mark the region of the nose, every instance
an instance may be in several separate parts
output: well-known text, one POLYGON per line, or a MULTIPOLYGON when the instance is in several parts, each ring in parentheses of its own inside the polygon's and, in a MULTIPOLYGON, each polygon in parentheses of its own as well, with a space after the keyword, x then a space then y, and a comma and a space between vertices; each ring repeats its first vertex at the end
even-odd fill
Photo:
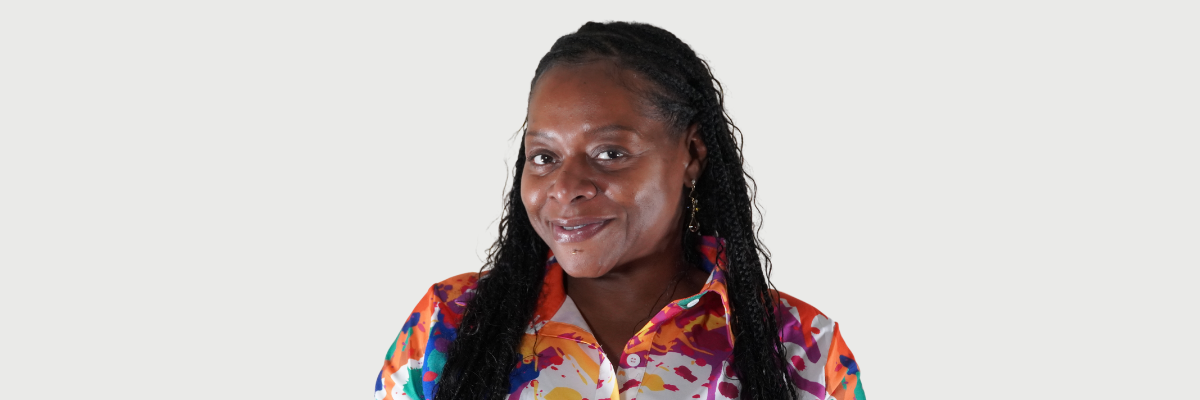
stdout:
POLYGON ((598 190, 593 180, 593 174, 594 170, 584 157, 569 157, 552 173, 556 175, 548 196, 562 204, 569 204, 579 201, 585 201, 596 196, 598 190))

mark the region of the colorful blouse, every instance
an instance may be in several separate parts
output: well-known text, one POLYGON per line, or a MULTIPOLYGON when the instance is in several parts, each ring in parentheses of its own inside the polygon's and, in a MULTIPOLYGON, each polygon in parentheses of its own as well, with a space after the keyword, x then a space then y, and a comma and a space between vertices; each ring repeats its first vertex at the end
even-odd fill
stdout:
MULTIPOLYGON (((711 275, 700 293, 668 304, 627 343, 619 360, 609 360, 572 300, 564 292, 563 271, 551 253, 548 261, 541 298, 520 350, 525 357, 510 375, 510 400, 527 399, 570 400, 739 399, 740 385, 732 368, 733 337, 728 326, 730 308, 726 291, 725 258, 719 247, 724 242, 712 237, 702 238, 703 266, 711 275)), ((470 272, 433 285, 408 318, 386 356, 375 386, 375 399, 431 399, 465 307, 479 276, 470 272)), ((840 335, 838 324, 810 305, 779 292, 784 310, 779 331, 789 363, 788 370, 802 399, 864 399, 858 365, 840 335)))

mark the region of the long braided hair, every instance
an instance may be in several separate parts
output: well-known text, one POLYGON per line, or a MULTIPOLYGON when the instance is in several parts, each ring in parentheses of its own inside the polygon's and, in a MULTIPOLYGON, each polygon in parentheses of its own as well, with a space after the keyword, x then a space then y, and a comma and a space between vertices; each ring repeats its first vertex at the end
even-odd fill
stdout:
MULTIPOLYGON (((539 63, 531 86, 554 65, 589 62, 598 59, 612 60, 651 83, 642 92, 658 115, 679 131, 695 124, 709 152, 694 194, 702 206, 696 216, 705 235, 717 235, 725 240, 724 251, 728 260, 727 285, 732 311, 730 325, 735 340, 733 352, 734 368, 741 385, 742 399, 797 399, 796 389, 788 374, 776 316, 780 304, 767 277, 770 271, 769 254, 758 240, 753 221, 753 180, 744 172, 739 136, 724 109, 723 93, 707 64, 690 47, 668 31, 646 24, 620 22, 602 23, 588 22, 576 32, 559 38, 539 63)), ((523 143, 516 161, 512 188, 507 197, 498 239, 490 248, 487 265, 491 270, 480 278, 473 298, 467 304, 456 337, 451 345, 434 398, 438 400, 463 399, 503 399, 510 393, 510 374, 521 359, 518 348, 535 310, 544 278, 545 258, 549 249, 531 226, 520 193, 526 151, 523 143)), ((686 264, 699 266, 698 236, 680 228, 686 264)))

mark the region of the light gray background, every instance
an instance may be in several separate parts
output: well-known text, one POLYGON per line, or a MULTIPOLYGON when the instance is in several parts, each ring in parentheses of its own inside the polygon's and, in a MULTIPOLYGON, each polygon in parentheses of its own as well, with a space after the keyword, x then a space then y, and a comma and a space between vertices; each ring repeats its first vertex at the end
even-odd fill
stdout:
POLYGON ((4 2, 0 9, 0 392, 2 398, 368 398, 387 347, 428 284, 478 267, 492 237, 534 66, 555 39, 589 20, 638 20, 675 32, 708 60, 727 89, 729 111, 746 135, 745 151, 767 222, 761 235, 775 255, 775 284, 841 322, 844 336, 860 362, 870 398, 1152 398, 1189 392, 1197 374, 1195 268, 1200 267, 1199 79, 1197 7, 1184 1, 808 2, 787 7, 706 2, 415 6, 399 1, 4 2))

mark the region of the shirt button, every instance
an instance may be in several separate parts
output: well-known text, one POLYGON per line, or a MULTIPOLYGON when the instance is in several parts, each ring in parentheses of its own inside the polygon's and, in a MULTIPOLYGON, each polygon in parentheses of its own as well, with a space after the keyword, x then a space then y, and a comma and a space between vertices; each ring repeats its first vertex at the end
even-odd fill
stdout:
POLYGON ((636 354, 629 354, 626 359, 626 363, 630 366, 633 367, 640 365, 640 357, 636 354))
POLYGON ((687 303, 686 308, 691 308, 698 304, 699 299, 694 299, 687 303))

